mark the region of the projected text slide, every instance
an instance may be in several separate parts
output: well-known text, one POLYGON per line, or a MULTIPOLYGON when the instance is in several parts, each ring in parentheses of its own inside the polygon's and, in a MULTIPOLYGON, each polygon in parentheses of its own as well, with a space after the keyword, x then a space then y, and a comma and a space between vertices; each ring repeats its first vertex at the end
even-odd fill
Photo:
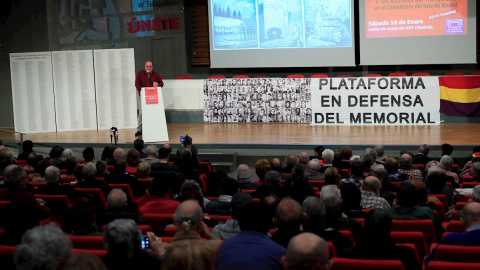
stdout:
POLYGON ((468 35, 467 28, 467 0, 365 0, 366 38, 402 37, 417 36, 468 35))
POLYGON ((210 7, 212 22, 213 50, 261 49, 292 48, 352 47, 351 13, 351 0, 339 0, 335 1, 323 0, 212 0, 210 7))

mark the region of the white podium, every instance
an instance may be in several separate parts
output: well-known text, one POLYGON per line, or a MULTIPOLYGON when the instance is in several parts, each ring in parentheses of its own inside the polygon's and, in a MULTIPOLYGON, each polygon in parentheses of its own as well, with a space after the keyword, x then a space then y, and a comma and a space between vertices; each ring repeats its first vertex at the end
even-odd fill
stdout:
POLYGON ((146 87, 142 88, 141 95, 142 124, 142 139, 146 142, 158 142, 163 141, 168 142, 169 140, 164 107, 162 92, 162 87, 146 87))

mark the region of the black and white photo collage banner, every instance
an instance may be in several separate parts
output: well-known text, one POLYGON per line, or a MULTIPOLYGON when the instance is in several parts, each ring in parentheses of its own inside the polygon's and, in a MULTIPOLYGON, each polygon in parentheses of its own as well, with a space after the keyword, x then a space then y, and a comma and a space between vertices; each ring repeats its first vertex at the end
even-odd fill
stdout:
POLYGON ((243 78, 241 79, 211 79, 205 80, 204 89, 204 122, 211 123, 259 123, 311 123, 312 119, 311 106, 311 99, 310 78, 243 78))

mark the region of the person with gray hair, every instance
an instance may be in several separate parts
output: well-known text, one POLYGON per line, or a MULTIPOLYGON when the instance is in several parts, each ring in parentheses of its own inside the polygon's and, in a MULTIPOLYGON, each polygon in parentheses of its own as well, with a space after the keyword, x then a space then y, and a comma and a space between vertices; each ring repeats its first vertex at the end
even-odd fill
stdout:
POLYGON ((437 165, 432 165, 428 168, 427 177, 425 181, 427 188, 427 194, 443 194, 447 196, 448 205, 450 205, 453 195, 452 191, 447 184, 447 177, 446 173, 441 164, 437 161, 431 162, 437 165))
POLYGON ((322 166, 319 160, 315 158, 315 159, 310 160, 309 164, 308 165, 308 180, 323 180, 325 179, 325 175, 319 171, 321 170, 322 166))
POLYGON ((402 155, 399 160, 400 166, 398 170, 398 172, 406 175, 412 175, 416 176, 423 177, 422 171, 420 170, 416 167, 412 167, 413 161, 412 156, 411 156, 407 153, 406 153, 402 155))
POLYGON ((472 197, 471 201, 468 202, 479 202, 480 204, 480 185, 475 186, 472 190, 472 197))
POLYGON ((45 171, 45 178, 48 184, 40 186, 37 191, 37 194, 48 195, 66 195, 71 203, 77 199, 83 197, 89 197, 82 192, 77 191, 73 186, 69 185, 62 185, 60 182, 60 176, 59 169, 54 166, 49 166, 45 171))
POLYGON ((241 164, 238 166, 237 173, 237 179, 240 185, 240 189, 243 190, 249 190, 256 189, 261 185, 257 183, 252 183, 250 179, 251 175, 250 169, 248 165, 246 164, 241 164))
POLYGON ((74 156, 74 154, 72 150, 70 149, 67 149, 63 150, 63 151, 61 155, 61 157, 64 161, 68 158, 74 156))
POLYGON ((160 161, 157 158, 157 154, 158 148, 154 145, 148 145, 145 151, 147 157, 140 159, 143 161, 141 162, 146 162, 150 164, 151 165, 160 161))
POLYGON ((54 269, 67 257, 73 253, 73 249, 72 244, 69 239, 65 236, 61 229, 52 224, 46 224, 48 225, 38 226, 27 231, 22 237, 21 243, 15 249, 14 261, 17 269, 26 269, 47 270, 54 269))
POLYGON ((83 166, 82 171, 84 178, 76 183, 76 187, 81 188, 100 188, 102 191, 105 197, 107 197, 111 189, 108 184, 108 183, 103 180, 97 180, 96 178, 97 170, 95 164, 91 162, 88 162, 83 166))
POLYGON ((364 181, 361 193, 361 199, 360 204, 362 208, 369 209, 380 208, 384 209, 386 208, 390 208, 390 205, 387 200, 381 197, 380 196, 381 186, 382 188, 381 181, 377 177, 373 176, 368 176, 364 181))
POLYGON ((451 171, 452 165, 453 165, 453 161, 452 157, 447 155, 443 155, 441 159, 440 158, 440 163, 443 165, 446 172, 447 176, 451 176, 458 185, 460 182, 459 178, 457 174, 451 171))
POLYGON ((343 213, 341 208, 342 204, 341 194, 340 191, 336 185, 328 185, 322 187, 320 194, 320 198, 325 204, 327 213, 325 223, 325 228, 332 228, 338 230, 350 230, 354 238, 355 242, 360 240, 363 234, 362 229, 359 223, 354 219, 347 218, 343 217, 343 213))
POLYGON ((421 144, 419 148, 417 153, 414 157, 413 155, 413 164, 421 164, 426 165, 429 161, 433 160, 428 156, 430 150, 430 146, 427 144, 421 144))
POLYGON ((255 198, 262 198, 269 194, 273 194, 281 198, 284 196, 284 192, 282 186, 280 185, 281 181, 281 174, 277 171, 273 170, 269 170, 265 175, 265 183, 259 186, 256 191, 254 191, 251 195, 255 198))
POLYGON ((345 178, 340 181, 340 184, 350 183, 354 183, 356 186, 360 188, 363 184, 364 163, 362 159, 358 158, 356 158, 351 161, 351 165, 350 169, 351 175, 349 178, 345 178))
MULTIPOLYGON (((102 260, 108 269, 160 269, 162 261, 155 258, 147 252, 143 250, 141 245, 142 241, 141 233, 136 223, 130 219, 117 219, 107 224, 104 235, 104 245, 107 253, 102 260)), ((159 242, 158 237, 157 237, 150 233, 149 238, 150 243, 159 242)), ((158 256, 162 254, 154 254, 158 256)))
POLYGON ((389 157, 384 157, 384 146, 382 145, 376 145, 373 150, 376 152, 376 158, 375 162, 378 164, 380 164, 384 165, 385 163, 384 159, 389 157))
POLYGON ((301 152, 299 156, 298 160, 300 165, 304 166, 304 168, 306 168, 310 158, 307 152, 301 152))
POLYGON ((290 240, 285 256, 282 257, 282 265, 285 270, 295 270, 299 269, 312 270, 328 270, 332 268, 333 262, 330 258, 329 249, 326 241, 317 235, 306 232, 297 235, 290 240))
MULTIPOLYGON (((122 148, 116 148, 113 153, 113 161, 111 162, 115 162, 117 160, 124 160, 125 156, 124 151, 122 148)), ((110 164, 108 165, 112 165, 114 164, 110 164)))

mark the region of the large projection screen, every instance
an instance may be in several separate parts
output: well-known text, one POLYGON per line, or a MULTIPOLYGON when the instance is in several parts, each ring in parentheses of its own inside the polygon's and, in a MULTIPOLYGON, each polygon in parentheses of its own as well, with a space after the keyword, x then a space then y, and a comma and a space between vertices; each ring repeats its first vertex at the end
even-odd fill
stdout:
POLYGON ((391 65, 414 64, 455 64, 476 63, 476 0, 431 0, 427 1, 407 0, 398 1, 382 0, 366 0, 359 3, 360 16, 360 65, 391 65))
POLYGON ((210 59, 212 68, 282 67, 355 66, 353 0, 209 0, 209 17, 210 59))

